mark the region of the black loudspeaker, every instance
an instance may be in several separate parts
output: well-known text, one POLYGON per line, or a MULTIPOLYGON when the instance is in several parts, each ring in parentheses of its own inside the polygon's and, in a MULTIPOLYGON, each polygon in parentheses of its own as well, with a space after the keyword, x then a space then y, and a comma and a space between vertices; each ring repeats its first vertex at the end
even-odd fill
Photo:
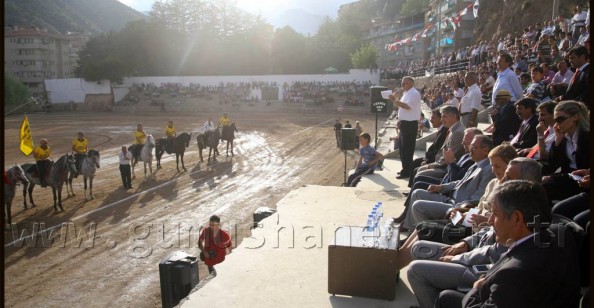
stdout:
POLYGON ((341 150, 353 150, 357 147, 355 141, 358 136, 356 136, 356 129, 352 128, 342 128, 341 131, 341 150))
POLYGON ((388 90, 388 88, 381 86, 374 86, 370 87, 370 99, 371 113, 380 113, 380 114, 389 112, 388 111, 388 100, 383 98, 381 94, 382 91, 388 90))
POLYGON ((181 299, 185 298, 190 292, 199 282, 197 258, 189 255, 182 251, 176 251, 159 263, 159 267, 161 294, 162 306, 164 308, 174 307, 179 303, 181 299))

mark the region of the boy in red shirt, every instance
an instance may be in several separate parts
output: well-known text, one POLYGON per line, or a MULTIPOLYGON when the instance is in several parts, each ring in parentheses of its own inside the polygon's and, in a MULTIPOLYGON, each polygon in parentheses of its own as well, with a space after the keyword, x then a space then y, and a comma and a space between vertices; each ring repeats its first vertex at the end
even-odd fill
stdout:
POLYGON ((200 258, 208 266, 209 273, 216 272, 214 269, 214 265, 221 263, 225 260, 225 255, 231 252, 232 248, 232 244, 231 239, 228 233, 220 229, 220 218, 214 214, 209 220, 209 227, 202 229, 199 239, 198 244, 200 251, 200 258))

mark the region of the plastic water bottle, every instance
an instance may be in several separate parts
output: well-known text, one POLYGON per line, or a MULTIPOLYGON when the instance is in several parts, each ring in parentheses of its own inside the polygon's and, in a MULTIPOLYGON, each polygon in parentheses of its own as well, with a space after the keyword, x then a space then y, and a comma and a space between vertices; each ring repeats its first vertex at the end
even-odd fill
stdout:
POLYGON ((384 213, 383 211, 383 207, 382 202, 378 202, 377 205, 377 209, 380 219, 382 218, 384 213))
POLYGON ((363 245, 366 247, 372 247, 373 245, 373 235, 374 231, 373 226, 373 216, 369 213, 366 225, 363 231, 363 245))
POLYGON ((375 247, 379 247, 380 231, 380 230, 377 220, 374 224, 373 233, 373 246, 375 247))

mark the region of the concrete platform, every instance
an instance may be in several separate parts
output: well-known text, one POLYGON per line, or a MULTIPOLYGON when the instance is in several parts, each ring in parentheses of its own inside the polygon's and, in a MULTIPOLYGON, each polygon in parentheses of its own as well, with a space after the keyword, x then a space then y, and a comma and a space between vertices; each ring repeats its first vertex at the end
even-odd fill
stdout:
POLYGON ((367 182, 365 187, 356 188, 312 186, 305 186, 286 195, 278 204, 278 212, 262 221, 263 227, 254 230, 252 237, 247 239, 229 255, 224 262, 216 266, 217 276, 200 289, 191 294, 181 307, 215 306, 222 307, 406 307, 417 304, 403 270, 394 301, 389 301, 343 296, 333 296, 328 293, 328 246, 337 227, 344 225, 364 225, 368 213, 376 201, 383 201, 386 218, 401 213, 403 200, 401 194, 395 191, 385 191, 378 186, 371 190, 367 182))
MULTIPOLYGON (((334 231, 340 226, 351 225, 365 225, 366 216, 377 201, 383 201, 385 218, 398 216, 404 209, 403 204, 405 199, 401 193, 408 191, 408 179, 396 180, 396 173, 401 170, 401 161, 396 158, 386 158, 383 169, 364 177, 356 188, 319 186, 305 186, 289 193, 277 205, 277 213, 262 221, 263 226, 253 230, 252 237, 245 239, 222 264, 216 266, 217 276, 206 280, 178 306, 182 307, 215 306, 222 307, 406 307, 417 304, 406 276, 406 268, 401 270, 400 281, 396 288, 396 300, 390 301, 344 296, 333 296, 328 293, 328 246, 332 239, 334 231)), ((387 120, 378 134, 378 151, 389 157, 397 156, 391 150, 393 143, 388 139, 396 135, 395 126, 396 120, 387 120)), ((435 129, 417 141, 415 158, 424 156, 425 143, 434 141, 435 129)), ((490 124, 483 122, 478 127, 484 129, 490 124)))

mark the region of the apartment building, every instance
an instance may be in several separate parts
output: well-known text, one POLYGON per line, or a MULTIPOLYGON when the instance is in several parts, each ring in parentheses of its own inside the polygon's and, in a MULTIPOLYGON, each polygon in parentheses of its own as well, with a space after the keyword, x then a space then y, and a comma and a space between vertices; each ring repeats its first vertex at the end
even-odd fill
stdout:
POLYGON ((44 92, 43 85, 43 79, 70 78, 74 78, 74 71, 78 58, 78 53, 84 46, 90 37, 84 34, 74 33, 61 34, 36 27, 5 27, 4 44, 5 59, 4 60, 4 71, 14 78, 23 82, 29 87, 34 94, 39 94, 44 92))

